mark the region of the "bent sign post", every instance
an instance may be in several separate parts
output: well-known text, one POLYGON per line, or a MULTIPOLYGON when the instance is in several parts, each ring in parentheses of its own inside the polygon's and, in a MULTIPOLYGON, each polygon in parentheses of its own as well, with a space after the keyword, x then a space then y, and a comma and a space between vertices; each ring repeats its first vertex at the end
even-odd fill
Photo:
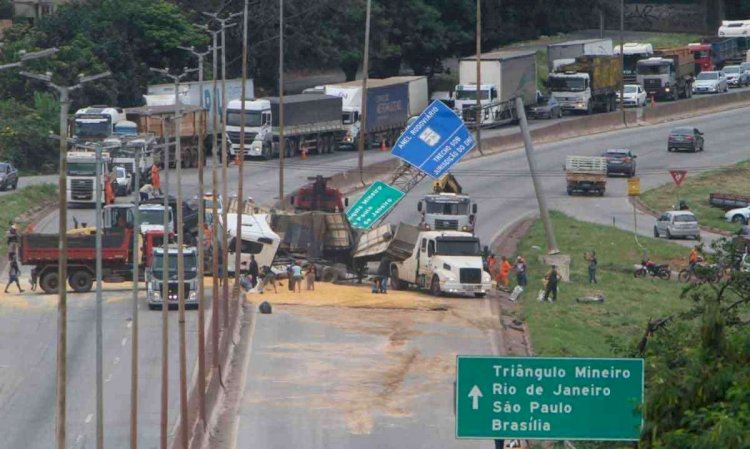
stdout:
POLYGON ((475 140, 459 117, 441 101, 435 99, 414 122, 409 125, 393 146, 392 154, 417 168, 433 179, 439 179, 445 174, 466 154, 476 146, 475 140))
POLYGON ((642 422, 641 405, 643 401, 643 359, 625 359, 457 356, 456 408, 456 438, 567 440, 635 441, 639 439, 642 422))

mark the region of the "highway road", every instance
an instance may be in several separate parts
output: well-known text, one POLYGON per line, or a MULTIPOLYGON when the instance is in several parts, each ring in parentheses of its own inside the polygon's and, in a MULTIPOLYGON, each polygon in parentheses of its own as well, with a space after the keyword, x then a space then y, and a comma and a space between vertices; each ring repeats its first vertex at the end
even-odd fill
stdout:
MULTIPOLYGON (((631 230, 632 210, 625 196, 626 179, 610 179, 606 197, 567 197, 562 166, 566 154, 596 155, 608 147, 630 147, 638 156, 638 168, 644 189, 670 181, 669 168, 688 168, 688 176, 700 170, 742 160, 748 156, 744 140, 745 108, 678 122, 697 125, 706 135, 706 153, 667 153, 665 146, 667 131, 676 123, 630 129, 537 146, 537 160, 551 207, 585 220, 608 224, 631 230)), ((0 447, 49 448, 53 439, 55 389, 55 297, 28 293, 3 295, 0 301, 0 337, 4 340, 0 352, 0 418, 8 430, 0 435, 0 447)), ((252 410, 240 428, 240 432, 250 432, 262 441, 288 441, 304 447, 345 447, 352 442, 375 448, 381 437, 389 441, 408 442, 412 447, 456 447, 446 432, 425 431, 424 423, 436 416, 445 423, 452 417, 449 402, 424 402, 414 407, 414 415, 376 421, 367 437, 352 440, 333 418, 308 440, 286 435, 298 428, 314 429, 314 422, 304 422, 314 411, 300 415, 276 412, 261 416, 252 410), (267 427, 262 424, 266 416, 273 416, 276 425, 267 427)), ((462 162, 453 173, 479 203, 478 235, 487 244, 500 228, 526 213, 537 211, 524 152, 514 151, 462 162)), ((94 440, 94 294, 70 295, 69 335, 69 448, 89 448, 94 440)), ((127 443, 130 347, 130 311, 129 292, 108 290, 105 297, 105 412, 107 445, 122 447, 127 443)), ((140 432, 141 447, 155 447, 158 436, 160 345, 160 314, 149 312, 141 302, 140 432)), ((273 348, 288 325, 299 329, 283 337, 291 342, 308 338, 311 333, 320 335, 320 344, 335 345, 350 337, 345 334, 301 322, 299 317, 280 315, 255 335, 253 348, 273 348)), ((287 192, 307 182, 307 177, 320 173, 329 174, 356 166, 356 153, 342 153, 326 156, 313 156, 305 162, 296 158, 289 161, 285 185, 287 192)), ((278 184, 277 161, 246 161, 246 191, 260 203, 270 204, 276 199, 278 184)), ((390 222, 416 220, 416 201, 430 188, 426 181, 412 192, 389 217, 390 222)), ((248 385, 247 396, 260 397, 275 376, 286 377, 295 366, 274 363, 264 369, 262 379, 248 385)), ((177 352, 174 344, 170 362, 170 421, 174 421, 177 404, 177 352)), ((197 195, 197 170, 185 170, 182 184, 186 196, 197 195)), ((195 359, 195 312, 188 313, 190 373, 195 359)), ((40 232, 56 231, 56 213, 52 213, 37 225, 40 232)), ((72 209, 68 220, 72 227, 72 217, 93 223, 92 210, 72 209)), ((654 219, 639 216, 639 233, 650 235, 654 219)), ((371 151, 366 154, 367 164, 391 157, 389 153, 371 151)), ((229 166, 230 192, 236 191, 237 167, 229 166)), ((485 343, 465 348, 477 352, 489 351, 485 343)), ((435 348, 435 343, 424 335, 423 349, 435 348)), ((169 340, 177 343, 176 325, 173 320, 169 340)), ((458 340, 451 350, 461 351, 465 346, 458 340)), ((172 193, 178 180, 171 175, 172 193)), ((492 132, 511 133, 511 127, 492 132)))

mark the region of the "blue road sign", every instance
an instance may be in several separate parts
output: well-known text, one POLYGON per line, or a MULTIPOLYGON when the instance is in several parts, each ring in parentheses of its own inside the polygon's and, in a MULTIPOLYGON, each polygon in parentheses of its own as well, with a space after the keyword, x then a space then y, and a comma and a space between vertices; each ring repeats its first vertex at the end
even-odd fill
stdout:
POLYGON ((436 100, 426 108, 423 112, 404 132, 393 147, 393 154, 408 163, 416 167, 432 178, 439 179, 446 173, 466 154, 474 148, 476 144, 474 139, 459 117, 441 101, 436 100))

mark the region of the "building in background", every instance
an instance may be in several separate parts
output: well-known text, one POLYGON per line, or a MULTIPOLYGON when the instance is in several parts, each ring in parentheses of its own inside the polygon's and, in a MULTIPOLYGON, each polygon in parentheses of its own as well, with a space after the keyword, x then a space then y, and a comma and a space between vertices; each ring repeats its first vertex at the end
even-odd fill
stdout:
POLYGON ((69 1, 70 0, 13 0, 14 17, 18 20, 28 20, 34 23, 44 16, 51 15, 58 6, 69 1))

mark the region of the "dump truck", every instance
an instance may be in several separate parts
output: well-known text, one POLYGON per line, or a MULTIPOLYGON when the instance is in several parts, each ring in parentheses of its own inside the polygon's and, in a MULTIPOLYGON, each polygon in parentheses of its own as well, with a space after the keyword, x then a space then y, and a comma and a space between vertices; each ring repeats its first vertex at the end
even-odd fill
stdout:
MULTIPOLYGON (((321 154, 331 153, 337 150, 338 144, 346 129, 342 119, 342 98, 318 94, 285 95, 283 102, 284 118, 284 149, 286 158, 301 153, 308 154, 312 153, 321 154)), ((227 125, 228 151, 233 158, 240 150, 240 133, 245 132, 245 156, 261 157, 267 160, 278 156, 280 152, 280 101, 278 96, 244 101, 232 99, 228 106, 227 125), (240 121, 243 106, 245 111, 244 127, 240 121)))
POLYGON ((633 84, 637 83, 637 67, 638 61, 649 58, 654 55, 654 50, 652 44, 646 43, 626 43, 622 46, 624 50, 621 50, 620 45, 616 46, 614 49, 614 55, 623 54, 623 82, 626 84, 633 84))
POLYGON ((748 49, 748 37, 712 37, 705 38, 699 43, 692 43, 688 44, 688 49, 693 53, 696 66, 696 72, 705 71, 720 70, 726 65, 744 62, 745 56, 748 49))
POLYGON ((338 189, 328 186, 329 178, 319 175, 307 179, 313 182, 298 188, 290 197, 290 201, 295 210, 302 211, 318 211, 336 213, 345 211, 345 201, 342 194, 338 189))
POLYGON ((607 165, 606 158, 602 157, 574 156, 567 156, 565 168, 566 174, 567 191, 568 195, 572 195, 576 192, 596 193, 600 196, 604 195, 606 189, 607 175, 607 165))
MULTIPOLYGON (((175 105, 160 105, 158 106, 144 106, 125 109, 126 119, 135 124, 135 130, 137 134, 150 134, 154 139, 148 143, 154 146, 152 152, 157 163, 163 166, 165 159, 164 149, 169 148, 169 167, 176 167, 175 123, 174 119, 175 105)), ((205 132, 206 122, 206 111, 197 106, 187 105, 180 105, 181 118, 179 140, 180 138, 182 168, 198 167, 198 145, 201 135, 205 132)))
POLYGON ((591 39, 567 41, 558 43, 550 44, 547 47, 548 72, 555 72, 558 66, 573 63, 579 56, 611 56, 614 54, 613 49, 613 44, 611 39, 608 38, 604 39, 591 39))
POLYGON ((548 74, 548 86, 552 94, 564 110, 580 112, 591 114, 596 111, 609 112, 616 109, 617 98, 616 93, 619 89, 622 76, 622 70, 619 57, 607 56, 580 56, 572 63, 559 66, 556 72, 548 74))
MULTIPOLYGON (((381 79, 369 78, 367 89, 367 121, 365 131, 365 149, 378 144, 392 145, 402 133, 409 119, 422 113, 428 104, 428 85, 426 76, 399 76, 381 79)), ((362 80, 321 86, 324 94, 342 98, 342 117, 347 129, 338 146, 342 149, 357 149, 360 136, 361 122, 362 80)))
POLYGON ((527 107, 536 104, 536 53, 528 51, 500 51, 481 55, 480 76, 481 86, 477 87, 477 64, 476 57, 461 58, 459 65, 459 84, 455 86, 455 97, 454 108, 468 126, 476 126, 476 99, 479 94, 482 111, 480 126, 497 126, 510 123, 514 123, 518 120, 515 103, 515 98, 521 98, 527 107))
POLYGON ((688 48, 682 47, 656 49, 655 56, 638 61, 636 70, 637 76, 637 82, 643 86, 649 97, 676 100, 680 98, 688 98, 692 96, 692 87, 695 77, 695 63, 692 52, 688 48))

